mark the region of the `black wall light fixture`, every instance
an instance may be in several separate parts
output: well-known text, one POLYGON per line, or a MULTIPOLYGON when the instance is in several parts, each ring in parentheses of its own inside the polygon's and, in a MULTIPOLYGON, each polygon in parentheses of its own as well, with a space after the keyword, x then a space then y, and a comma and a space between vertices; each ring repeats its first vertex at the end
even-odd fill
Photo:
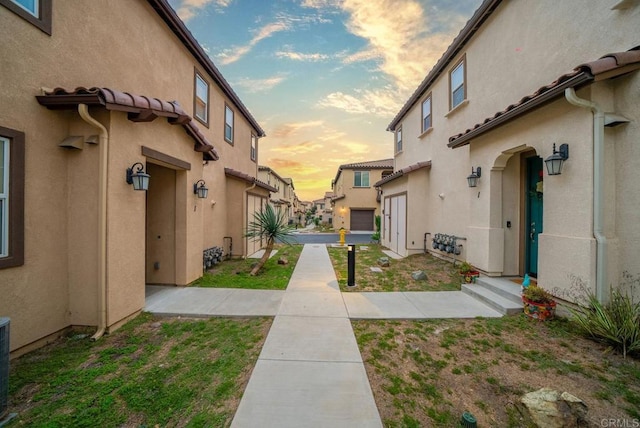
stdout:
POLYGON ((476 187, 477 185, 478 180, 481 176, 481 167, 479 166, 474 170, 473 166, 472 168, 472 172, 467 178, 468 183, 469 187, 476 187))
POLYGON ((194 194, 197 194, 198 198, 204 199, 207 198, 208 192, 208 188, 204 186, 206 185, 205 181, 201 179, 194 183, 193 188, 194 194))
POLYGON ((144 172, 144 166, 139 162, 135 162, 131 167, 126 169, 126 182, 133 185, 134 190, 148 191, 150 175, 144 172), (135 172, 134 173, 134 168, 137 168, 135 172))
POLYGON ((556 145, 554 142, 553 147, 553 151, 552 155, 545 159, 546 168, 547 168, 548 175, 560 175, 562 172, 563 162, 569 158, 569 148, 568 144, 561 144, 559 150, 556 150, 556 145))

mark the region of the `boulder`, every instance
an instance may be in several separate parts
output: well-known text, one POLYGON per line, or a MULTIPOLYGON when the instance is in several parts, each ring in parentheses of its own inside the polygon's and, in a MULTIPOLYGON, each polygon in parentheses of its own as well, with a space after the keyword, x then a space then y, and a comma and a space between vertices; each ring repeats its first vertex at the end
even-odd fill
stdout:
POLYGON ((560 392, 550 388, 542 388, 542 389, 526 394, 521 398, 517 406, 520 412, 526 421, 538 427, 551 428, 567 428, 588 427, 587 414, 588 409, 586 404, 580 399, 567 392, 560 392))
POLYGON ((388 257, 380 257, 378 260, 378 264, 383 267, 388 267, 390 266, 390 262, 388 257))
POLYGON ((427 276, 425 272, 420 270, 421 271, 415 271, 411 273, 412 278, 416 281, 427 280, 427 276))

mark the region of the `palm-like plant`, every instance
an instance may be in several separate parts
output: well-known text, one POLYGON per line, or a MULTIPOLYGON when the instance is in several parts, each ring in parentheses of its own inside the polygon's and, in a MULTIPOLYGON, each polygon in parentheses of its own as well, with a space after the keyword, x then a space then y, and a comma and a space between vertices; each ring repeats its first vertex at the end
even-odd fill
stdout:
POLYGON ((263 210, 254 213, 254 220, 249 223, 245 236, 255 241, 264 239, 266 242, 265 252, 259 261, 249 274, 254 277, 264 265, 270 256, 276 241, 280 241, 287 244, 291 244, 291 229, 288 225, 287 217, 286 213, 279 209, 276 212, 271 205, 267 204, 263 210))

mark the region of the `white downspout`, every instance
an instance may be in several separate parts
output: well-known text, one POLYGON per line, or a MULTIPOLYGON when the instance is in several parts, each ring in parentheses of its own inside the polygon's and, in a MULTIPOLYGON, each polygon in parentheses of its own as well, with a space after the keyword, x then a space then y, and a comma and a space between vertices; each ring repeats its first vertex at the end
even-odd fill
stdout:
POLYGON ((99 130, 99 142, 100 146, 99 159, 98 219, 99 225, 98 245, 99 249, 98 280, 98 302, 99 318, 97 330, 91 339, 96 340, 100 339, 105 333, 107 326, 107 235, 107 160, 109 136, 107 129, 103 125, 90 115, 86 104, 78 104, 78 111, 82 119, 99 130))
POLYGON ((584 99, 578 98, 573 88, 567 88, 565 91, 565 97, 570 104, 584 108, 589 108, 593 113, 593 135, 594 165, 593 188, 593 208, 594 212, 593 229, 593 235, 597 242, 596 253, 596 296, 599 302, 603 303, 607 303, 609 299, 609 292, 607 284, 607 270, 606 257, 607 239, 604 233, 604 209, 603 205, 604 191, 604 135, 605 113, 596 103, 584 99))

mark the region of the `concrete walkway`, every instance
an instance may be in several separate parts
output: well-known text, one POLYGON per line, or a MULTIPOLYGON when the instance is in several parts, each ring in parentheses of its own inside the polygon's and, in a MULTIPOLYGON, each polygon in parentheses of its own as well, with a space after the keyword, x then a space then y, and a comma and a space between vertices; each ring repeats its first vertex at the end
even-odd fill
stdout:
POLYGON ((147 286, 146 311, 163 315, 202 316, 276 316, 232 423, 232 427, 383 427, 349 319, 406 319, 500 317, 500 313, 461 291, 443 292, 340 292, 325 244, 305 244, 286 291, 147 286))

